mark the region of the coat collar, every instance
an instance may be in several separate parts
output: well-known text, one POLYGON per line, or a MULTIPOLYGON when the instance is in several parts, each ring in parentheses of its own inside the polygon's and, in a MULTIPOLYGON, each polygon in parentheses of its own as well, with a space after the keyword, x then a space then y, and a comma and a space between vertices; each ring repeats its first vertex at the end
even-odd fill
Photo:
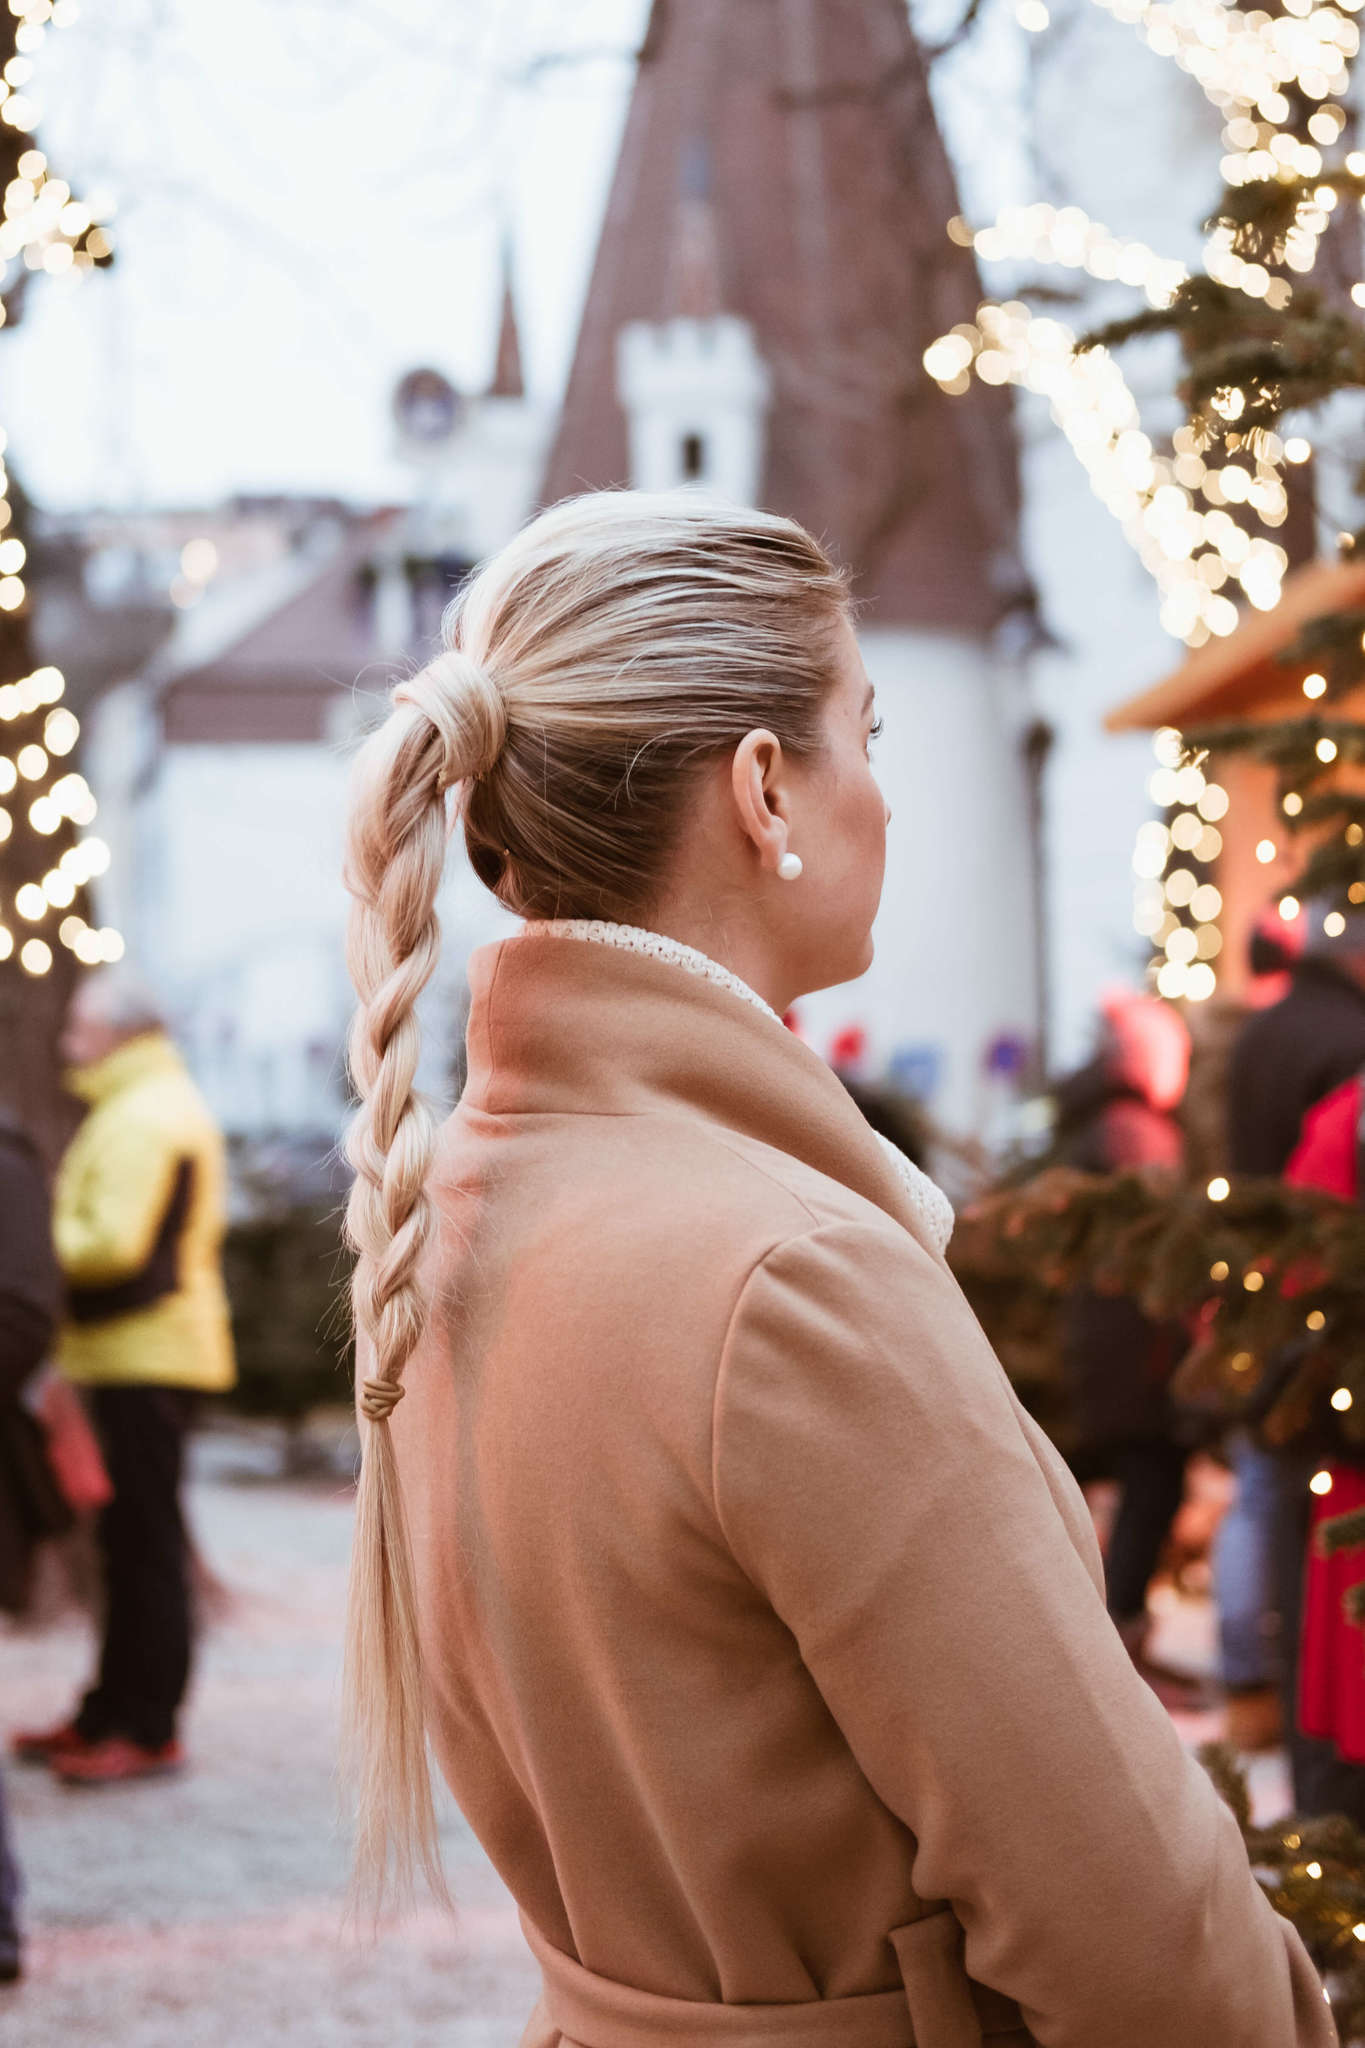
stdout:
POLYGON ((830 1068, 765 1008, 663 959, 541 932, 532 927, 473 953, 469 965, 468 1075, 464 1105, 494 1115, 690 1113, 785 1152, 865 1198, 936 1250, 897 1168, 830 1068))

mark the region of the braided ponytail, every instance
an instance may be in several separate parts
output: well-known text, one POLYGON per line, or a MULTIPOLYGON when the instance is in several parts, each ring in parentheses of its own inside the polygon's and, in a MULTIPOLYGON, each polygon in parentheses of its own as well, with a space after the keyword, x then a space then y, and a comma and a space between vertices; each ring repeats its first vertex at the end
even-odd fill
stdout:
POLYGON ((359 1895, 378 1907, 392 1868, 400 1895, 410 1891, 417 1863, 441 1901, 449 1902, 440 1862, 425 1737, 425 1700, 411 1550, 388 1418, 402 1396, 401 1372, 424 1331, 428 1304, 416 1277, 433 1221, 424 1188, 436 1134, 432 1111, 413 1089, 421 1040, 415 1006, 437 963, 440 937, 435 907, 449 836, 445 790, 493 765, 506 731, 500 691, 477 665, 451 650, 394 691, 392 714, 358 756, 345 874, 354 901, 348 928, 348 966, 360 1000, 349 1042, 351 1074, 361 1101, 346 1142, 355 1175, 347 1211, 347 1235, 357 1256, 352 1291, 359 1348, 371 1356, 357 1396, 362 1421, 362 1457, 353 1540, 345 1646, 346 1753, 356 1801, 355 1869, 359 1895))

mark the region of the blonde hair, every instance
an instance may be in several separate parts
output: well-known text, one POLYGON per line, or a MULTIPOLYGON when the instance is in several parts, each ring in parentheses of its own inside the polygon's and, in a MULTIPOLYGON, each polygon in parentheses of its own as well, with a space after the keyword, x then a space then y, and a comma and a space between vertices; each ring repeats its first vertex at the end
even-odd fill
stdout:
POLYGON ((446 619, 447 650, 393 691, 391 713, 359 754, 348 842, 349 966, 360 999, 350 1038, 351 1071, 361 1101, 346 1148, 355 1171, 346 1224, 357 1260, 352 1293, 360 1345, 371 1357, 359 1396, 364 1438, 350 1581, 345 1680, 347 1733, 357 1801, 356 1874, 362 1893, 378 1905, 392 1864, 404 1890, 418 1865, 444 1898, 425 1739, 425 1697, 412 1560, 388 1419, 429 1312, 420 1266, 433 1221, 425 1184, 436 1134, 432 1112, 413 1090, 420 1044, 414 1003, 436 967, 440 937, 435 905, 451 828, 445 792, 455 788, 471 865, 504 905, 523 916, 637 920, 648 906, 681 825, 690 773, 762 725, 796 758, 816 753, 848 603, 846 578, 795 522, 686 491, 650 494, 597 492, 561 503, 533 520, 463 588, 446 619))

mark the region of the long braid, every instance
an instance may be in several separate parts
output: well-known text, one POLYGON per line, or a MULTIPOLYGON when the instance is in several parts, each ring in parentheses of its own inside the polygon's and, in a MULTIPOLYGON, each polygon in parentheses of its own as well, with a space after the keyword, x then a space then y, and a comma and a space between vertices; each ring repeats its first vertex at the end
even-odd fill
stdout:
POLYGON ((440 1899, 448 1899, 440 1863, 425 1736, 426 1707, 411 1550, 389 1418, 402 1394, 401 1373, 424 1331, 429 1306, 417 1274, 433 1221, 424 1187, 434 1147, 435 1119, 413 1087, 421 1045, 416 1002, 438 963, 440 932, 435 907, 450 832, 444 790, 495 759, 506 721, 498 692, 481 671, 458 654, 447 654, 394 693, 394 712, 358 757, 345 879, 354 899, 348 930, 348 965, 360 1000, 350 1035, 350 1067, 361 1102, 346 1143, 355 1176, 347 1210, 347 1234, 357 1255, 352 1296, 360 1350, 370 1355, 359 1393, 363 1443, 350 1574, 345 1656, 346 1751, 356 1804, 355 1870, 360 1895, 378 1907, 392 1867, 399 1895, 410 1891, 417 1864, 440 1899))

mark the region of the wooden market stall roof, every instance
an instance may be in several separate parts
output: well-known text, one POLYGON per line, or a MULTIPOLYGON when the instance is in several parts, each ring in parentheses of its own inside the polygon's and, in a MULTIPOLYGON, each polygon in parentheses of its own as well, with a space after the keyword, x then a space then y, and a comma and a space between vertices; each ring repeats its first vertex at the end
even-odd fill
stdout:
POLYGON ((1313 618, 1333 612, 1365 609, 1365 562, 1313 561, 1287 575, 1279 602, 1270 612, 1248 610, 1230 636, 1208 640, 1161 681, 1110 712, 1104 723, 1109 731, 1152 730, 1166 726, 1181 728, 1197 722, 1258 709, 1297 691, 1301 676, 1293 666, 1276 658, 1313 618))

